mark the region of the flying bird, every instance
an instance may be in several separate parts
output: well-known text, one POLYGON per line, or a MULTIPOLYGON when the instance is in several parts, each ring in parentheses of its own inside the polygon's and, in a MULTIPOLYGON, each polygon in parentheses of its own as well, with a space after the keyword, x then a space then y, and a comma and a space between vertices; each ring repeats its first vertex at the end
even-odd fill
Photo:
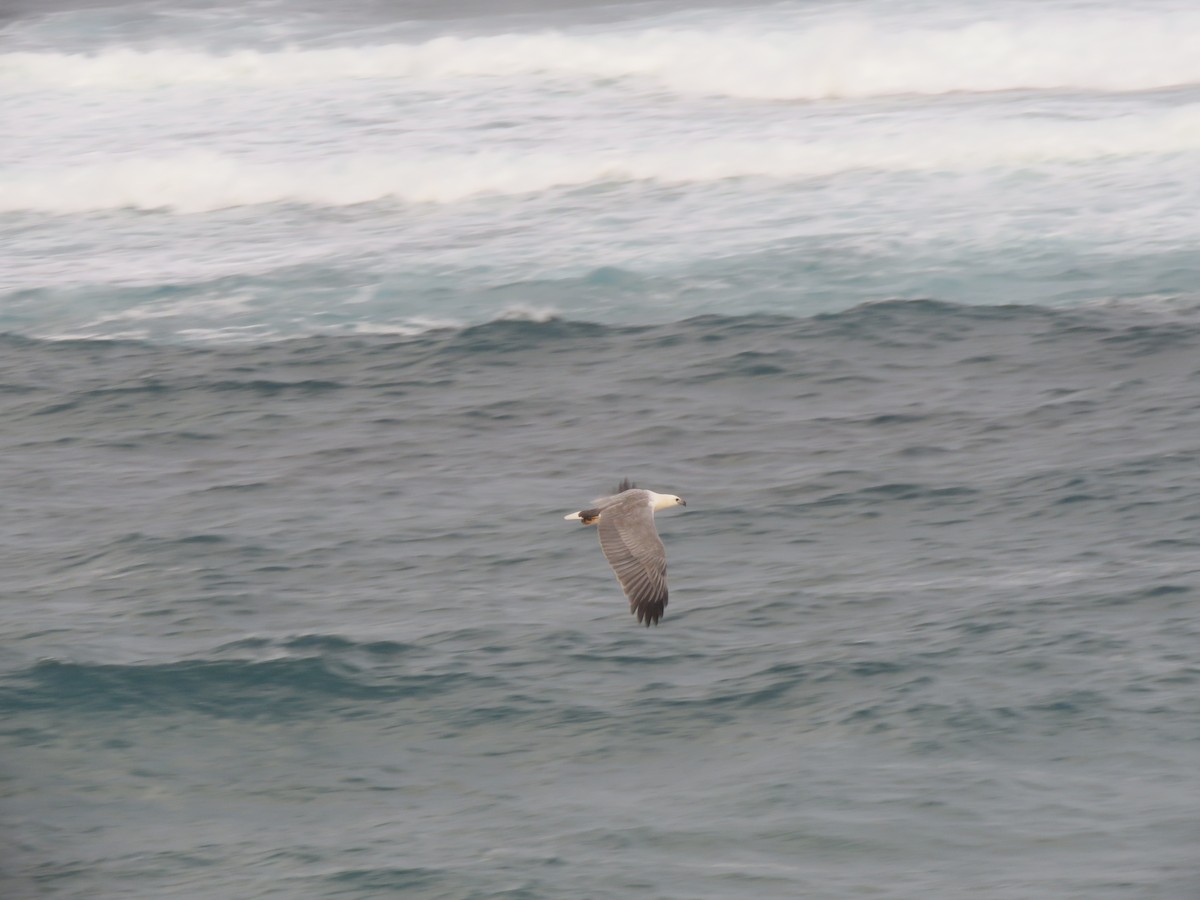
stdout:
POLYGON ((654 513, 659 510, 687 504, 682 498, 637 488, 629 479, 622 481, 614 495, 593 500, 592 507, 566 515, 564 519, 581 521, 585 525, 596 525, 602 549, 622 588, 639 623, 658 625, 668 601, 665 548, 655 528, 654 513))

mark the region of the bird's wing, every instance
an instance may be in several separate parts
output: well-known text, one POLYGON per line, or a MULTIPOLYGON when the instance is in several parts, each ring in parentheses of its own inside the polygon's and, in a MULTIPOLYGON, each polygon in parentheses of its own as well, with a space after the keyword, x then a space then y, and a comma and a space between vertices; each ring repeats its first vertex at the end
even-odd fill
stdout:
POLYGON ((603 512, 598 525, 599 537, 602 549, 630 603, 630 611, 636 614, 639 623, 656 624, 663 614, 668 598, 666 575, 667 566, 664 546, 656 531, 653 512, 648 503, 639 502, 603 512))

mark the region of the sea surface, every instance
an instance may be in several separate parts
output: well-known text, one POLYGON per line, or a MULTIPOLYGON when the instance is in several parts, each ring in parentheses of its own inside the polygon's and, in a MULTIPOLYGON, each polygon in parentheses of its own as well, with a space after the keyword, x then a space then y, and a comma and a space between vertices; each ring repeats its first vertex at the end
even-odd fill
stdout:
POLYGON ((24 0, 0 15, 0 898, 523 898, 796 898, 830 900, 1198 900, 1200 887, 1200 10, 1189 0, 681 2, 285 0, 24 0), (670 561, 670 604, 657 628, 636 624, 590 530, 561 518, 627 478, 688 502, 657 517, 670 561))

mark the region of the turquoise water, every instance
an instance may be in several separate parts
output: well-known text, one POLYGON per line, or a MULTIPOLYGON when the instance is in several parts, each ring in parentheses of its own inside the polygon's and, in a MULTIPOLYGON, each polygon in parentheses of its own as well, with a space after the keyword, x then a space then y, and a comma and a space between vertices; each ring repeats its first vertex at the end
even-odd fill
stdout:
POLYGON ((1123 9, 1101 4, 526 4, 505 17, 471 6, 288 3, 84 5, 11 12, 0 38, 0 350, 5 599, 0 604, 0 895, 6 898, 745 897, 1189 900, 1200 895, 1195 802, 1200 755, 1196 526, 1200 512, 1200 292, 1196 185, 1200 19, 1186 4, 1123 9), (657 519, 670 559, 671 604, 658 628, 637 626, 591 532, 561 518, 626 477, 688 501, 657 519))

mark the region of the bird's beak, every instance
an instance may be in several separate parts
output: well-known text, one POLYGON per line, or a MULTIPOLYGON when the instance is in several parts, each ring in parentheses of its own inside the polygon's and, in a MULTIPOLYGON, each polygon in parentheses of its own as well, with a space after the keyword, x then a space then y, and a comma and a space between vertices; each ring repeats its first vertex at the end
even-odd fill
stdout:
POLYGON ((686 501, 685 501, 681 499, 679 504, 686 507, 686 501))

